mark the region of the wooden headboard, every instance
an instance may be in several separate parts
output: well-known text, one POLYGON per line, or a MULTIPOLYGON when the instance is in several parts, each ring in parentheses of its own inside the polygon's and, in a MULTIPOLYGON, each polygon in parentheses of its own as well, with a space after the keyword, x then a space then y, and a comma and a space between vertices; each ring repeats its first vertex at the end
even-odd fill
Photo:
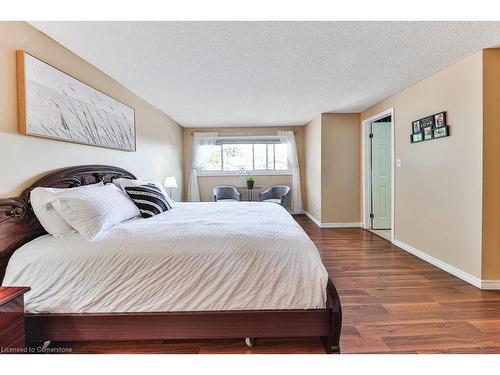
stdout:
POLYGON ((116 178, 126 178, 135 179, 135 176, 129 172, 121 168, 103 165, 86 165, 65 168, 54 171, 41 178, 32 185, 23 191, 19 197, 0 199, 0 284, 3 279, 8 262, 12 254, 22 245, 46 233, 33 212, 30 201, 30 193, 34 188, 39 187, 69 188, 97 183, 102 181, 106 184, 116 178))

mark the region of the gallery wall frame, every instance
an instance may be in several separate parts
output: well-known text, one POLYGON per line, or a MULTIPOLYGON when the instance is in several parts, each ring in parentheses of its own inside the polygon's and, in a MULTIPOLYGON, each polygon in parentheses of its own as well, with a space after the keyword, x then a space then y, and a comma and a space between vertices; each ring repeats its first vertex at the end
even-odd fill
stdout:
POLYGON ((136 135, 135 110, 127 105, 48 63, 20 49, 16 54, 18 94, 18 110, 19 132, 22 134, 76 143, 126 151, 136 151, 136 135))
POLYGON ((418 120, 412 121, 411 126, 410 143, 418 143, 422 142, 441 138, 448 137, 450 134, 449 126, 447 125, 446 112, 442 111, 429 116, 427 116, 418 120))

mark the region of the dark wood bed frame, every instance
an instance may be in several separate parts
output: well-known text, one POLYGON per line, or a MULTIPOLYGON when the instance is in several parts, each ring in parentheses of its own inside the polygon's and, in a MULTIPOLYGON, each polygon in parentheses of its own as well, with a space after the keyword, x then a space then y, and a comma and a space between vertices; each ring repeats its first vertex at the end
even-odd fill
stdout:
MULTIPOLYGON (((293 310, 208 311, 204 312, 117 313, 47 314, 26 314, 26 342, 59 341, 126 340, 241 338, 249 337, 254 338, 320 337, 327 353, 339 353, 342 318, 340 299, 333 282, 329 279, 327 287, 327 306, 323 309, 293 310)), ((9 258, 22 245, 46 233, 33 212, 29 199, 31 190, 37 187, 67 188, 97 183, 101 181, 107 183, 116 178, 136 178, 130 172, 117 167, 101 165, 90 165, 65 168, 55 171, 40 179, 24 191, 19 197, 0 199, 0 282, 3 278, 9 258)))

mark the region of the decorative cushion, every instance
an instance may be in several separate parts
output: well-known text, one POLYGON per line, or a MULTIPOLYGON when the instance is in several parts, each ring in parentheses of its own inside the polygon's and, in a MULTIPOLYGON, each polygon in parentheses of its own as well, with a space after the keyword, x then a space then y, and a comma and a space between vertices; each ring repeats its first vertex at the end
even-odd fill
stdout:
POLYGON ((153 185, 157 187, 160 191, 166 198, 170 206, 174 206, 176 202, 171 198, 163 186, 159 181, 155 180, 136 179, 136 180, 125 178, 119 178, 117 179, 113 179, 112 183, 119 187, 122 191, 126 193, 125 187, 134 186, 153 185))
POLYGON ((85 238, 90 241, 95 241, 100 239, 114 226, 126 220, 131 219, 140 215, 138 208, 134 204, 119 188, 112 184, 107 184, 102 187, 95 189, 81 189, 77 191, 70 189, 64 192, 58 193, 56 199, 52 203, 56 211, 74 228, 85 238))
POLYGON ((147 185, 131 186, 125 187, 125 190, 128 195, 137 206, 143 218, 147 218, 158 215, 171 209, 172 208, 167 199, 156 185, 150 184, 145 184, 147 185))

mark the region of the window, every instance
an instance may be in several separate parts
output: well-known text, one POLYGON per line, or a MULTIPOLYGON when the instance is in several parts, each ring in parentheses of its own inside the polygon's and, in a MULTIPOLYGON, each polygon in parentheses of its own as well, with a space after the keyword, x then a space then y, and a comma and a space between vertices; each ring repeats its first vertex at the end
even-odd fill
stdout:
POLYGON ((254 170, 253 163, 253 144, 222 144, 222 169, 225 171, 238 171, 242 169, 249 170, 254 170))
POLYGON ((209 159, 201 169, 201 171, 212 172, 221 172, 236 173, 242 170, 253 172, 267 171, 271 172, 276 171, 288 171, 287 153, 287 149, 286 145, 280 144, 278 140, 271 139, 265 140, 257 140, 237 138, 233 139, 229 138, 225 138, 220 140, 216 146, 212 146, 211 155, 209 159))

